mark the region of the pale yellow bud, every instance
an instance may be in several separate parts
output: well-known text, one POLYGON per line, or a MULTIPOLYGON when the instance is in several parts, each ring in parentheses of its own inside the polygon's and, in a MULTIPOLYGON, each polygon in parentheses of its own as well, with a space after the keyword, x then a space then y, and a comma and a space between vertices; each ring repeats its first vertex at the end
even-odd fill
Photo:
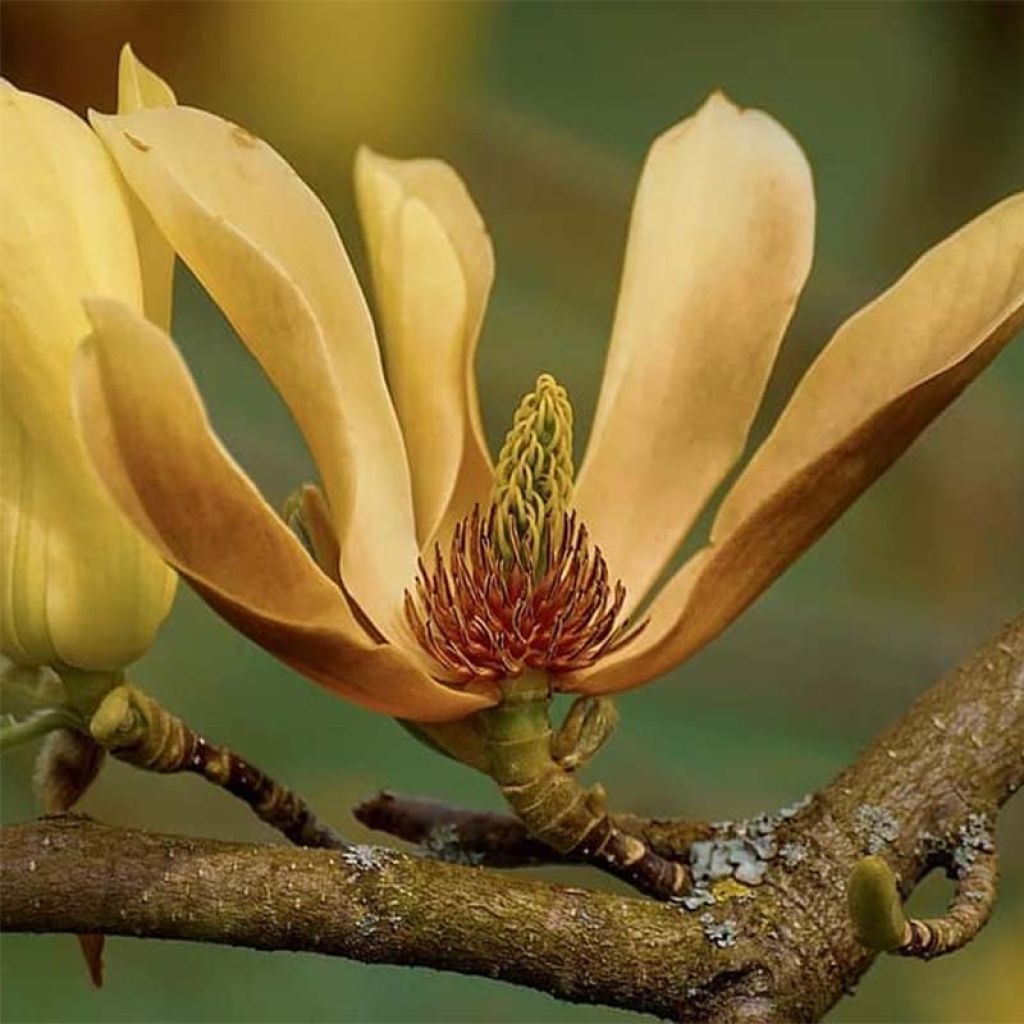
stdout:
MULTIPOLYGON (((84 122, 62 106, 4 84, 0 88, 0 136, 4 141, 4 159, 0 174, 0 556, 0 650, 18 664, 66 666, 93 671, 118 669, 145 652, 170 607, 176 580, 154 550, 117 510, 94 474, 72 420, 70 379, 75 348, 89 330, 81 305, 82 296, 111 296, 143 310, 143 274, 129 207, 120 179, 99 141, 84 122)), ((127 59, 127 70, 138 73, 137 62, 127 59)), ((166 244, 152 237, 149 246, 166 244)))

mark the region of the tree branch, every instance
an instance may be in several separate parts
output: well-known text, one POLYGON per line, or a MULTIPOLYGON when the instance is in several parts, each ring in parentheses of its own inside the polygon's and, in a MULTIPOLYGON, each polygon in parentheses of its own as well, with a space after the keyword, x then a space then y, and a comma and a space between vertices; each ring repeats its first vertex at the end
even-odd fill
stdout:
POLYGON ((269 949, 303 949, 371 962, 426 966, 491 977, 543 990, 563 999, 629 1008, 680 1021, 818 1020, 856 981, 876 954, 858 942, 846 910, 846 880, 865 854, 879 855, 901 881, 904 897, 930 869, 955 859, 967 836, 991 831, 998 809, 1024 780, 1024 622, 1022 617, 927 692, 832 783, 797 810, 722 827, 690 850, 694 875, 708 875, 706 906, 685 906, 545 884, 369 847, 333 851, 245 845, 161 836, 65 818, 5 828, 0 843, 0 922, 6 930, 95 932, 207 941, 269 949))

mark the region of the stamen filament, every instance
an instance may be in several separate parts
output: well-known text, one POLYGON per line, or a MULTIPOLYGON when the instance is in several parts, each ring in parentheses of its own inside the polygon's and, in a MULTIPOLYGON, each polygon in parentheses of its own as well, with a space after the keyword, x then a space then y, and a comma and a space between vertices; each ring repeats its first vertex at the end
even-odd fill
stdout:
POLYGON ((626 593, 620 582, 610 587, 608 570, 599 549, 589 547, 585 528, 571 512, 545 524, 539 537, 544 551, 539 572, 531 572, 516 541, 511 544, 512 564, 507 563, 494 540, 498 518, 494 509, 484 518, 477 506, 455 529, 448 557, 436 548, 431 571, 421 559, 414 594, 406 592, 404 613, 417 639, 445 670, 461 680, 514 678, 531 669, 563 674, 587 666, 630 640, 640 631, 619 618, 626 593), (556 526, 559 539, 551 538, 556 526))

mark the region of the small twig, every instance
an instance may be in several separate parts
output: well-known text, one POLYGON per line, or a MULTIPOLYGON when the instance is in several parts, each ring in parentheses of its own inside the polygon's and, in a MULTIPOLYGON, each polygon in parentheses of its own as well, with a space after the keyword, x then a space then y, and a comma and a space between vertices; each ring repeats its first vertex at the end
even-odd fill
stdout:
MULTIPOLYGON (((503 687, 500 703, 473 716, 474 734, 449 744, 443 735, 436 740, 437 745, 469 762, 457 748, 467 749, 475 764, 495 782, 529 837, 544 844, 561 859, 583 861, 630 884, 638 891, 662 900, 683 896, 693 882, 685 858, 660 854, 641 836, 621 829, 609 812, 603 785, 582 786, 575 769, 593 756, 613 730, 617 715, 611 701, 584 697, 576 700, 559 729, 551 729, 551 684, 546 674, 526 671, 503 687)), ((448 821, 438 843, 436 819, 425 833, 444 855, 466 855, 455 824, 448 821)), ((493 820, 484 823, 483 831, 488 837, 493 831, 493 820)), ((522 833, 514 832, 515 843, 520 853, 522 833)))
POLYGON ((933 919, 912 919, 908 921, 909 934, 904 943, 896 952, 903 955, 927 959, 953 952, 961 948, 973 939, 990 918, 996 902, 998 873, 997 856, 994 851, 980 856, 958 879, 954 896, 946 913, 942 917, 933 919))
POLYGON ((163 773, 194 772, 245 802, 262 821, 279 831, 295 845, 329 849, 348 849, 352 846, 326 825, 320 823, 309 806, 299 796, 229 749, 211 743, 144 693, 128 684, 110 691, 90 722, 90 730, 95 740, 117 758, 142 769, 163 773))
MULTIPOLYGON (((455 860, 468 859, 485 866, 509 868, 551 863, 581 863, 586 859, 575 854, 561 855, 530 835, 520 820, 511 815, 460 808, 440 801, 382 791, 354 808, 353 815, 365 826, 423 846, 443 857, 455 860)), ((622 832, 641 838, 661 856, 684 857, 693 842, 706 838, 714 832, 709 824, 702 822, 647 819, 632 815, 613 815, 612 820, 622 832)))

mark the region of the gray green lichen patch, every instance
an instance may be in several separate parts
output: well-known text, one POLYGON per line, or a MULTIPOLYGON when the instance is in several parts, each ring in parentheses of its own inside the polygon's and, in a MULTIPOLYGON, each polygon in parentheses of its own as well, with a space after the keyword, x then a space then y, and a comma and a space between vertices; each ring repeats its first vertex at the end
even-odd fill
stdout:
POLYGON ((798 842, 789 842, 784 844, 780 847, 779 854, 783 864, 789 869, 792 870, 805 861, 809 854, 809 850, 805 844, 798 842))
POLYGON ((959 876, 963 876, 976 860, 979 853, 991 853, 995 848, 993 838, 989 829, 987 817, 983 814, 971 813, 958 831, 956 844, 953 849, 953 863, 959 876))
POLYGON ((711 943, 719 948, 727 948, 735 945, 737 934, 736 920, 728 918, 718 922, 710 912, 706 912, 699 918, 704 936, 711 943))
POLYGON ((397 855, 385 848, 361 844, 353 844, 340 852, 340 858, 347 865, 364 871, 379 870, 394 862, 397 855))
POLYGON ((853 826, 864 844, 865 851, 870 854, 878 854, 895 841, 900 835, 900 822, 888 809, 879 805, 869 804, 862 804, 854 811, 853 826))
POLYGON ((781 808, 777 813, 777 817, 786 820, 794 817, 802 810, 809 806, 813 799, 813 794, 806 794, 805 796, 794 802, 781 808))
MULTIPOLYGON (((968 815, 960 826, 941 835, 925 832, 919 836, 919 852, 932 857, 936 857, 949 864, 959 879, 965 877, 981 853, 990 853, 996 850, 987 815, 975 812, 968 815)), ((969 899, 975 898, 968 894, 964 895, 969 899)))
POLYGON ((768 859, 775 856, 775 847, 764 837, 737 837, 695 842, 690 849, 691 872, 695 883, 707 883, 731 877, 747 885, 760 885, 768 866, 768 859))
POLYGON ((484 860, 483 853, 466 849, 456 825, 450 822, 435 824, 420 843, 420 853, 434 859, 466 866, 477 866, 484 860))
MULTIPOLYGON (((716 833, 713 838, 692 843, 689 854, 691 872, 695 887, 692 892, 678 901, 685 909, 694 911, 715 901, 708 887, 727 878, 748 886, 757 886, 761 884, 772 861, 780 857, 780 845, 776 830, 810 803, 812 796, 806 797, 773 813, 764 813, 741 822, 716 822, 714 826, 716 833)), ((805 859, 807 851, 798 844, 788 843, 781 847, 788 853, 780 859, 786 868, 792 870, 805 859)))
POLYGON ((688 894, 680 897, 674 897, 671 902, 678 903, 683 909, 693 912, 705 906, 715 905, 716 901, 714 894, 703 884, 697 883, 688 894))

